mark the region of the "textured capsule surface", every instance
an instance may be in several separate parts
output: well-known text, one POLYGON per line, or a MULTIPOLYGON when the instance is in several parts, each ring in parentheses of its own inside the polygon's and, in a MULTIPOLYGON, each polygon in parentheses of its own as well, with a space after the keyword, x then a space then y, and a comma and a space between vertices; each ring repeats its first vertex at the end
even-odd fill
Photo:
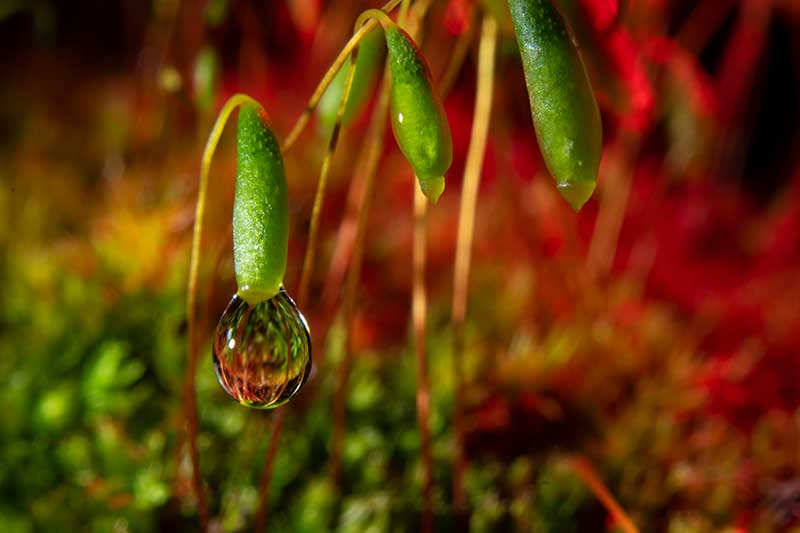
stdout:
POLYGON ((598 107, 583 63, 562 17, 549 0, 508 0, 522 61, 535 130, 540 148, 548 169, 556 181, 561 195, 577 210, 588 200, 594 190, 602 148, 602 129, 598 107))
MULTIPOLYGON (((385 48, 385 42, 379 28, 375 28, 368 32, 359 45, 353 81, 343 117, 342 122, 346 123, 353 119, 364 106, 371 94, 376 84, 385 48)), ((346 65, 341 68, 320 100, 317 109, 321 124, 328 129, 334 125, 340 102, 345 86, 349 67, 346 65)))
POLYGON ((282 287, 277 295, 255 305, 250 305, 237 295, 233 297, 217 326, 213 347, 213 363, 219 383, 228 394, 241 404, 256 408, 274 408, 286 403, 298 392, 307 379, 312 365, 310 336, 306 320, 282 287))
POLYGON ((444 176, 452 161, 452 142, 450 128, 441 103, 432 88, 429 68, 409 36, 399 28, 389 27, 385 30, 392 79, 391 94, 391 125, 399 147, 418 177, 422 192, 435 203, 444 190, 444 176))
POLYGON ((277 140, 271 128, 265 111, 256 103, 246 103, 241 106, 238 119, 237 152, 237 172, 233 219, 234 264, 239 296, 253 305, 278 294, 285 273, 288 249, 288 233, 289 223, 287 186, 283 161, 277 140))

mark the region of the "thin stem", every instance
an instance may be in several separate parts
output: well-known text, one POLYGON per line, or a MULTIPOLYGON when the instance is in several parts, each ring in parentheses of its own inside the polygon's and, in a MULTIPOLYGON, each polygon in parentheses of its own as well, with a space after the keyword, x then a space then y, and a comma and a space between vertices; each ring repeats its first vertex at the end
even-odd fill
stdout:
POLYGON ((366 165, 368 155, 376 139, 382 145, 382 136, 375 138, 371 137, 372 126, 371 124, 366 136, 367 142, 359 155, 348 191, 344 216, 337 233, 336 241, 322 295, 322 308, 325 315, 332 314, 339 298, 348 268, 351 261, 356 238, 357 222, 364 207, 367 186, 366 165))
MULTIPOLYGON (((304 110, 287 136, 282 148, 282 153, 286 154, 290 151, 307 125, 319 102, 328 87, 351 53, 372 28, 378 23, 374 20, 370 20, 356 31, 351 38, 345 45, 312 94, 304 110)), ((384 12, 391 12, 402 0, 390 0, 380 10, 384 12)))
POLYGON ((497 25, 493 17, 487 15, 483 21, 481 35, 478 66, 478 85, 476 94, 474 118, 464 174, 458 228, 456 261, 455 265, 453 302, 452 307, 454 324, 462 323, 465 317, 472 242, 474 231, 475 210, 482 163, 484 158, 491 110, 497 29, 497 25))
POLYGON ((457 513, 466 510, 466 498, 463 482, 467 462, 464 452, 463 409, 463 370, 461 358, 463 351, 463 325, 465 320, 476 205, 482 165, 484 158, 489 126, 492 100, 497 32, 497 24, 492 16, 488 15, 483 18, 480 41, 477 78, 478 77, 473 125, 464 173, 458 228, 456 256, 454 274, 454 288, 452 306, 452 326, 454 338, 453 367, 456 389, 454 411, 454 418, 456 433, 456 453, 453 484, 453 505, 457 513))
POLYGON ((414 226, 412 260, 412 321, 417 370, 417 387, 416 400, 418 424, 421 440, 421 451, 423 467, 423 489, 424 499, 421 526, 422 532, 431 532, 433 525, 433 463, 431 445, 430 418, 430 388, 428 372, 426 346, 426 333, 427 309, 425 279, 426 234, 426 217, 427 201, 415 179, 414 190, 414 226))
POLYGON ((379 21, 383 26, 384 28, 389 27, 398 28, 397 24, 382 10, 374 9, 368 9, 361 13, 355 24, 356 31, 358 29, 371 20, 379 21))
POLYGON ((298 293, 298 304, 302 307, 306 305, 311 276, 313 274, 319 227, 319 222, 328 178, 333 157, 339 138, 342 121, 353 83, 358 51, 357 46, 352 53, 346 81, 337 112, 335 123, 332 129, 326 151, 324 155, 313 206, 310 224, 309 234, 298 293))
MULTIPOLYGON (((212 263, 215 265, 210 276, 206 283, 203 293, 203 298, 205 305, 200 316, 200 320, 204 319, 210 315, 210 303, 213 299, 214 289, 215 285, 214 281, 221 268, 224 256, 224 250, 230 248, 231 242, 231 237, 229 232, 227 237, 214 244, 212 255, 214 259, 212 263)), ((182 457, 184 442, 186 436, 183 431, 179 431, 176 437, 175 452, 175 467, 174 476, 175 490, 177 490, 179 477, 179 472, 182 462, 182 457)), ((181 408, 179 421, 186 421, 190 411, 185 402, 191 396, 185 395, 184 398, 184 403, 181 408)), ((206 324, 204 320, 199 327, 205 327, 206 324)), ((184 395, 185 393, 186 382, 184 383, 184 395)))
POLYGON ((446 66, 439 85, 441 95, 448 94, 456 80, 459 73, 462 67, 471 43, 474 32, 472 23, 469 28, 464 32, 459 35, 452 49, 450 58, 446 66))
POLYGON ((195 220, 191 251, 187 298, 188 328, 190 345, 190 355, 193 339, 192 334, 195 326, 196 310, 196 295, 199 267, 199 259, 209 175, 213 156, 225 126, 232 112, 240 105, 247 102, 257 103, 247 95, 241 94, 234 94, 222 107, 204 148, 201 163, 198 197, 195 212, 195 220))
POLYGON ((587 259, 587 265, 589 274, 596 282, 606 276, 611 269, 616 253, 619 235, 626 211, 632 180, 632 170, 630 161, 634 161, 638 148, 639 142, 629 133, 623 133, 617 142, 615 149, 610 155, 612 158, 610 168, 601 184, 602 192, 600 199, 597 220, 590 244, 587 259))
POLYGON ((252 98, 242 94, 236 94, 227 101, 220 112, 205 146, 201 162, 200 177, 193 232, 187 294, 187 319, 188 363, 184 387, 183 403, 187 426, 187 440, 190 450, 190 458, 192 465, 192 485, 197 501, 202 531, 208 530, 208 514, 202 484, 197 446, 198 423, 197 419, 195 377, 199 349, 196 328, 196 305, 200 250, 210 168, 213 155, 228 119, 236 107, 246 102, 255 102, 252 98))
POLYGON ((255 519, 255 532, 266 531, 269 513, 269 491, 275 459, 279 448, 279 443, 282 431, 285 409, 278 409, 273 416, 272 431, 269 443, 268 442, 267 453, 260 483, 259 492, 259 507, 255 519))
POLYGON ((638 529, 628 515, 605 486, 600 478, 596 473, 587 459, 579 456, 579 457, 570 458, 567 463, 571 468, 581 479, 603 505, 621 529, 627 533, 639 533, 638 529))

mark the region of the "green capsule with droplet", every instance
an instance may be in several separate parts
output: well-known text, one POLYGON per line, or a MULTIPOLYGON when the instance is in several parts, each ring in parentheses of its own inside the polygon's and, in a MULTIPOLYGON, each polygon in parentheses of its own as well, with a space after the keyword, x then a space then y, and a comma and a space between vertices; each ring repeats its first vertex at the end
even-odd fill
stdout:
MULTIPOLYGON (((343 125, 354 118, 364 107, 372 93, 377 81, 385 48, 384 41, 379 28, 374 28, 366 34, 359 44, 354 75, 351 88, 342 121, 343 125)), ((338 111, 340 101, 343 94, 348 74, 348 68, 346 64, 336 75, 318 103, 317 111, 321 124, 329 129, 334 125, 338 111)))
POLYGON ((602 127, 598 107, 583 63, 563 18, 549 0, 508 0, 523 66, 535 130, 542 154, 548 169, 556 181, 561 194, 575 210, 579 210, 594 191, 602 149, 602 127))
POLYGON ((434 94, 428 65, 412 40, 405 32, 395 26, 386 26, 385 31, 392 81, 390 96, 392 129, 400 149, 414 170, 423 193, 433 202, 437 201, 445 188, 444 175, 452 163, 452 142, 450 128, 440 99, 434 94))
POLYGON ((233 215, 233 238, 235 273, 238 286, 238 295, 251 306, 279 294, 287 263, 289 224, 288 195, 284 166, 278 142, 272 130, 268 115, 261 106, 253 102, 248 102, 241 105, 238 118, 237 147, 238 162, 233 215))
POLYGON ((195 101, 198 108, 203 112, 208 112, 212 108, 216 95, 217 84, 219 75, 219 63, 217 55, 212 47, 204 47, 199 53, 195 62, 193 73, 193 85, 195 101))

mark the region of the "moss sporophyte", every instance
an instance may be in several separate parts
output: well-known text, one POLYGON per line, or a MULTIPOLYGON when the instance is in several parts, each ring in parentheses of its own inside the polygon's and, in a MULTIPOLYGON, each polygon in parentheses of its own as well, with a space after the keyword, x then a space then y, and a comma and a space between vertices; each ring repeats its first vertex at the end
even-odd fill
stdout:
POLYGON ((237 135, 237 171, 233 215, 234 268, 238 289, 217 325, 213 347, 213 363, 220 385, 235 399, 244 405, 257 408, 273 408, 286 402, 298 392, 308 377, 311 367, 311 342, 306 320, 282 286, 287 260, 289 228, 287 182, 280 148, 266 112, 258 102, 245 95, 234 95, 223 107, 213 128, 203 156, 198 211, 193 242, 189 305, 192 310, 196 287, 198 254, 207 181, 211 159, 225 123, 235 108, 239 108, 237 135))
POLYGON ((450 128, 441 101, 433 91, 428 65, 407 33, 395 26, 389 25, 385 30, 392 80, 390 98, 392 127, 398 146, 414 170, 423 192, 432 202, 436 202, 443 192, 445 185, 444 176, 452 161, 452 144, 450 128))
POLYGON ((591 196, 595 187, 602 148, 602 127, 598 107, 583 63, 563 18, 549 0, 508 0, 524 71, 533 121, 539 145, 546 165, 556 182, 560 193, 577 212, 591 196))
POLYGON ((214 367, 220 384, 235 399, 244 405, 259 408, 273 408, 285 403, 300 390, 311 369, 311 343, 306 321, 282 286, 287 263, 289 224, 287 184, 282 156, 266 111, 253 100, 241 104, 238 120, 237 143, 237 172, 233 214, 234 266, 238 290, 223 314, 216 331, 213 349, 214 367))

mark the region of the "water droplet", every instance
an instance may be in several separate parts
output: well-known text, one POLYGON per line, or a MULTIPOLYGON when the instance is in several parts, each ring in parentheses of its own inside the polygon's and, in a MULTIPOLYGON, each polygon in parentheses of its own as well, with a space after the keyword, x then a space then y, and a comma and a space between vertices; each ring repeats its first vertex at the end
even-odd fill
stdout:
POLYGON ((215 333, 213 349, 213 362, 219 383, 234 399, 244 405, 255 408, 274 408, 286 403, 298 392, 308 377, 311 367, 311 344, 309 330, 305 319, 282 287, 279 294, 254 306, 250 305, 237 295, 233 297, 220 320, 215 333))

